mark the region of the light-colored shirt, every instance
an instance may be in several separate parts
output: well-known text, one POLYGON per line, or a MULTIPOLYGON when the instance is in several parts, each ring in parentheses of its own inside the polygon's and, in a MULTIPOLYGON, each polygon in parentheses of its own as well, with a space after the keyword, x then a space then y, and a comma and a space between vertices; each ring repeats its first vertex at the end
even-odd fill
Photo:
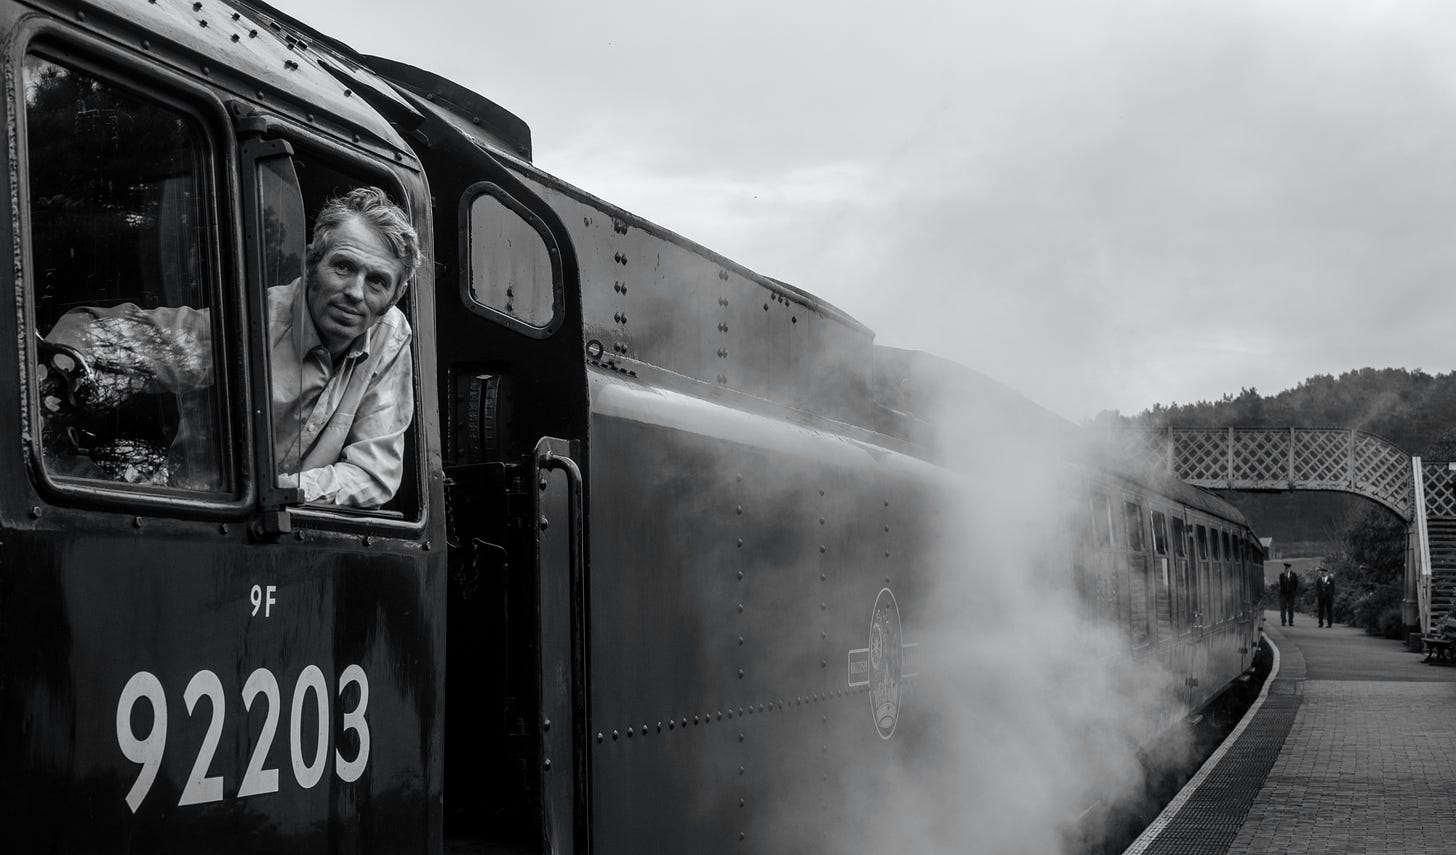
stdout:
MULTIPOLYGON (((391 500, 403 477, 404 438, 413 416, 411 329, 403 313, 393 306, 373 327, 356 339, 336 365, 322 342, 312 321, 300 280, 268 289, 267 303, 274 451, 281 486, 301 486, 306 501, 375 508, 391 500)), ((86 307, 67 313, 46 338, 95 356, 98 368, 132 384, 183 393, 213 385, 211 312, 183 306, 143 310, 131 303, 108 308, 86 307)), ((208 456, 185 446, 212 432, 183 422, 174 443, 174 456, 194 460, 208 456)))

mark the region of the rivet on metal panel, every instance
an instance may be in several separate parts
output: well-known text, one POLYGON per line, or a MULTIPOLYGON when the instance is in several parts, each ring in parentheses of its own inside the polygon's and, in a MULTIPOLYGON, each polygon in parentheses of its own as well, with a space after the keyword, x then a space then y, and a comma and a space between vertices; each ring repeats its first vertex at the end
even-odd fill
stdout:
POLYGON ((738 768, 738 773, 742 776, 745 772, 745 767, 741 765, 738 768))
POLYGON ((658 720, 656 727, 657 732, 661 732, 663 728, 662 722, 658 720))
POLYGON ((737 641, 738 646, 743 646, 745 641, 744 636, 738 636, 737 641))
POLYGON ((736 542, 737 546, 737 547, 741 548, 743 546, 743 542, 742 538, 737 538, 736 542))
POLYGON ((717 719, 721 721, 723 717, 723 713, 720 709, 716 713, 716 715, 717 719))
POLYGON ((548 757, 544 761, 544 768, 549 771, 551 767, 551 761, 548 757))
POLYGON ((700 723, 700 716, 695 714, 693 718, 693 723, 696 725, 700 723))
POLYGON ((615 741, 619 739, 620 735, 619 731, 614 729, 612 733, 612 737, 615 741))
POLYGON ((744 715, 744 710, 741 706, 738 710, 738 714, 740 717, 744 715))
POLYGON ((142 50, 151 50, 151 44, 148 39, 143 39, 141 43, 142 50))
POLYGON ((343 90, 344 97, 352 97, 352 90, 347 88, 343 90))
POLYGON ((686 728, 688 723, 686 717, 684 717, 681 721, 681 727, 686 728))
POLYGON ((744 605, 740 602, 737 606, 737 610, 739 613, 743 613, 744 609, 744 605))
POLYGON ((596 741, 601 744, 604 740, 604 735, 601 731, 596 734, 596 741))
POLYGON ((746 836, 745 832, 740 831, 738 835, 739 842, 745 840, 746 836))
POLYGON ((741 515, 743 511, 742 505, 741 504, 736 506, 736 514, 741 515))
POLYGON ((888 533, 890 530, 890 526, 886 525, 883 528, 884 532, 888 533))
POLYGON ((634 734, 634 728, 628 727, 626 734, 628 739, 632 738, 634 734))
POLYGON ((761 703, 759 706, 759 711, 762 712, 766 709, 762 703, 761 703))
POLYGON ((249 38, 256 38, 258 34, 256 29, 251 29, 249 32, 249 38))
POLYGON ((543 722, 543 731, 549 731, 552 724, 550 719, 545 719, 543 722))
POLYGON ((546 531, 549 527, 549 522, 548 518, 543 515, 540 519, 538 524, 541 531, 546 531))
POLYGON ((42 515, 42 511, 41 507, 37 505, 38 506, 32 506, 30 510, 30 515, 32 519, 39 519, 42 515))
POLYGON ((231 17, 234 21, 240 20, 241 16, 239 12, 234 12, 231 17))
POLYGON ((821 601, 820 605, 821 611, 827 610, 827 603, 821 601))
POLYGON ((791 323, 793 324, 797 324, 797 317, 792 315, 791 319, 791 323))
POLYGON ((548 476, 542 473, 538 481, 538 486, 539 490, 544 491, 548 488, 549 482, 548 476))
POLYGON ((218 527, 219 534, 225 535, 229 533, 229 525, 226 523, 221 523, 218 527))
POLYGON ((473 116, 471 119, 472 124, 477 126, 481 124, 481 119, 477 116, 473 116))
POLYGON ((821 639, 827 639, 827 631, 821 631, 821 639))
POLYGON ((313 113, 308 113, 306 117, 309 123, 315 123, 315 117, 313 113))
POLYGON ((763 305, 763 309, 764 311, 768 311, 769 307, 770 306, 766 303, 764 304, 763 305))
POLYGON ((649 734, 648 724, 645 721, 641 726, 641 731, 644 736, 649 734))
POLYGON ((210 76, 211 71, 209 65, 202 65, 201 68, 201 73, 205 76, 210 76))
POLYGON ((827 668, 827 660, 821 660, 821 668, 827 668))
POLYGON ((230 41, 236 43, 240 41, 240 37, 237 33, 230 35, 230 41))
POLYGON ((825 518, 821 517, 820 517, 818 523, 819 521, 820 526, 825 525, 825 518))
POLYGON ((742 742, 745 741, 745 735, 743 732, 739 732, 738 735, 738 741, 742 742))
POLYGON ((305 539, 305 535, 303 529, 296 529, 294 533, 295 541, 299 542, 303 542, 305 539))
POLYGON ((200 27, 205 28, 209 27, 208 26, 208 22, 205 20, 200 20, 199 23, 200 27))
POLYGON ((352 141, 356 144, 360 142, 360 135, 357 133, 355 133, 351 135, 352 137, 352 141))
POLYGON ((819 549, 820 553, 823 554, 827 552, 827 545, 824 545, 822 543, 819 549))
POLYGON ((743 579, 744 575, 744 571, 740 570, 738 571, 737 572, 737 577, 739 580, 743 579))
POLYGON ((675 729, 675 721, 669 718, 667 725, 669 730, 675 729))
POLYGON ((741 669, 737 669, 737 675, 739 679, 744 678, 745 674, 744 669, 739 668, 741 669))
POLYGON ((887 499, 885 502, 884 500, 884 505, 885 509, 890 507, 890 503, 887 499))
POLYGON ((77 11, 76 16, 79 21, 86 21, 86 15, 84 11, 77 11))
POLYGON ((740 797, 738 800, 738 805, 740 808, 744 807, 746 802, 744 798, 740 797))
POLYGON ((202 8, 202 2, 193 2, 192 7, 193 11, 200 11, 202 8))
POLYGON ((143 518, 139 516, 135 516, 133 522, 134 527, 139 529, 143 527, 143 518))

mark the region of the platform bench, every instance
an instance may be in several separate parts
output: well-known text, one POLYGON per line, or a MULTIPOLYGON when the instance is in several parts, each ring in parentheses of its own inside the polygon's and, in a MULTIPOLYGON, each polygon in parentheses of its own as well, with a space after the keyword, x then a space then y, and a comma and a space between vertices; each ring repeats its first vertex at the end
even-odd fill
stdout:
POLYGON ((1456 654, 1453 654, 1453 644, 1456 644, 1456 639, 1444 638, 1433 636, 1423 636, 1422 639, 1426 653, 1425 662, 1430 662, 1434 658, 1438 662, 1451 662, 1456 661, 1456 654))

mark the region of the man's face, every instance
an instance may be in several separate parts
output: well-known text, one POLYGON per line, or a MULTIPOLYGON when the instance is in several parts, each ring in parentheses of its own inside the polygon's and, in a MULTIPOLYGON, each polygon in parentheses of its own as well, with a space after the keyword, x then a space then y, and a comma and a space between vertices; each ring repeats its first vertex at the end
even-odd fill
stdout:
POLYGON ((379 234, 355 217, 347 220, 331 233, 329 245, 317 265, 308 272, 306 301, 312 319, 322 342, 334 357, 340 356, 356 338, 374 325, 393 305, 401 287, 402 265, 379 234))

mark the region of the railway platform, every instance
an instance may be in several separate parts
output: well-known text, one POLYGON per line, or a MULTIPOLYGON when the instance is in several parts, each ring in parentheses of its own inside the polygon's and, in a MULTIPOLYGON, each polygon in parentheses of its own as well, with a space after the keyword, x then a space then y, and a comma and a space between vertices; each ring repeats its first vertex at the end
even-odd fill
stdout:
POLYGON ((1428 663, 1396 641, 1377 639, 1349 627, 1319 628, 1313 616, 1299 614, 1293 627, 1280 627, 1277 611, 1264 612, 1264 631, 1278 652, 1275 667, 1251 710, 1200 770, 1124 855, 1204 855, 1284 853, 1397 853, 1421 855, 1456 852, 1456 665, 1428 663))

